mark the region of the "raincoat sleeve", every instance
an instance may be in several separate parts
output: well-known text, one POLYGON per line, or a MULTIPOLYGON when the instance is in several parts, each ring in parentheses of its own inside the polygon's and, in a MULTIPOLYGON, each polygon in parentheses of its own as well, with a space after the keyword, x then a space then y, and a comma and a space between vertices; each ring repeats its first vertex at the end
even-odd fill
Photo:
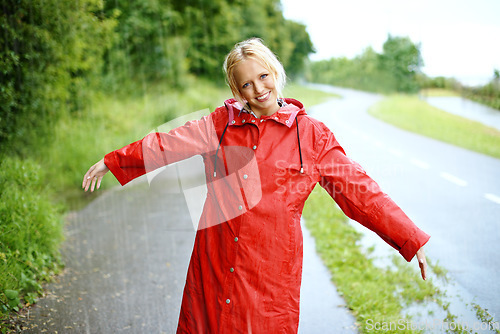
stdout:
POLYGON ((347 216, 363 225, 377 234, 386 242, 398 251, 409 262, 420 248, 429 240, 430 236, 418 228, 392 199, 382 191, 377 183, 369 177, 360 165, 346 156, 345 152, 336 140, 333 134, 325 127, 317 143, 317 167, 320 174, 320 184, 332 197, 347 216))
POLYGON ((190 157, 208 152, 210 143, 214 135, 213 124, 210 116, 206 116, 199 120, 191 121, 180 127, 173 129, 167 133, 161 132, 154 132, 149 134, 142 139, 128 145, 122 148, 105 155, 104 162, 122 186, 138 177, 156 169, 164 166, 190 157))

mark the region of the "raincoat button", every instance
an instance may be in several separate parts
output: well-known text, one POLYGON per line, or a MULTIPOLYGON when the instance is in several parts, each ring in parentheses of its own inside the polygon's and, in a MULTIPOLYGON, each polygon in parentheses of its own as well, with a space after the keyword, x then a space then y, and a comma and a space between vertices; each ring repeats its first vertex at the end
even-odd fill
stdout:
POLYGON ((255 121, 256 120, 252 119, 252 123, 255 123, 255 121))
POLYGON ((275 116, 274 119, 277 120, 278 120, 278 117, 275 116))
POLYGON ((248 175, 246 174, 244 174, 243 177, 245 180, 248 179, 248 175))
POLYGON ((226 304, 229 304, 230 303, 230 299, 226 299, 226 304))
POLYGON ((238 237, 235 237, 234 240, 236 243, 238 241, 238 237))
POLYGON ((243 118, 242 123, 245 123, 247 121, 244 119, 243 118))
POLYGON ((254 144, 253 149, 256 150, 257 146, 255 145, 254 144))
POLYGON ((241 205, 237 208, 240 210, 244 209, 243 208, 241 205))
POLYGON ((230 272, 233 273, 234 272, 234 268, 230 268, 230 272))
POLYGON ((260 122, 263 122, 264 120, 265 119, 261 119, 260 122))
POLYGON ((233 119, 232 124, 235 124, 236 121, 234 120, 233 119))
POLYGON ((285 123, 288 124, 289 122, 289 120, 286 120, 285 123))

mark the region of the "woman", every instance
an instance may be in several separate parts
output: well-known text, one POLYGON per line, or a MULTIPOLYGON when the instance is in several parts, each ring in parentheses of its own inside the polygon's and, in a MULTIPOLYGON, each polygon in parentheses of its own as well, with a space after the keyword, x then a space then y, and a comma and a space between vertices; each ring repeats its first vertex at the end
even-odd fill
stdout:
POLYGON ((357 164, 348 158, 330 130, 323 124, 307 115, 302 104, 294 99, 282 99, 281 93, 285 80, 285 71, 273 53, 257 38, 238 43, 225 59, 224 66, 228 83, 234 96, 208 116, 188 123, 167 133, 153 133, 138 141, 108 154, 85 174, 82 186, 85 190, 99 188, 103 176, 110 170, 122 185, 151 170, 199 154, 204 158, 208 193, 198 229, 186 280, 177 333, 296 333, 298 328, 300 287, 302 270, 302 237, 300 218, 305 201, 317 182, 324 187, 345 213, 376 233, 397 250, 409 262, 416 253, 424 280, 426 273, 426 261, 422 247, 430 237, 416 227, 402 211, 357 164))

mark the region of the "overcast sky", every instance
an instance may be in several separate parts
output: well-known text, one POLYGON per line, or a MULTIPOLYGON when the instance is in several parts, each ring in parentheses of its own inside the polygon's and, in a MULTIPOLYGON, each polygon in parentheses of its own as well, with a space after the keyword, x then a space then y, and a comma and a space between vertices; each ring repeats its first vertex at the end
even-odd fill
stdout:
POLYGON ((468 84, 484 83, 493 77, 494 69, 500 69, 500 0, 420 0, 416 1, 398 0, 281 0, 285 17, 305 24, 317 52, 310 58, 314 60, 345 56, 351 58, 362 53, 366 47, 371 46, 378 52, 382 52, 382 46, 389 33, 394 36, 408 36, 415 43, 421 43, 421 51, 424 62, 423 72, 430 76, 439 76, 454 77, 468 84))

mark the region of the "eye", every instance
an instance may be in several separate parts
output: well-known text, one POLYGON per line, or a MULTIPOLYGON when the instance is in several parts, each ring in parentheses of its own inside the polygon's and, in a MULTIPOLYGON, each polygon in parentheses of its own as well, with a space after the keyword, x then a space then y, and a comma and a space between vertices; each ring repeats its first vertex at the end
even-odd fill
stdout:
POLYGON ((242 85, 242 88, 247 88, 249 85, 249 83, 246 83, 242 85))
POLYGON ((268 76, 268 74, 262 74, 261 77, 261 79, 266 79, 268 76))

